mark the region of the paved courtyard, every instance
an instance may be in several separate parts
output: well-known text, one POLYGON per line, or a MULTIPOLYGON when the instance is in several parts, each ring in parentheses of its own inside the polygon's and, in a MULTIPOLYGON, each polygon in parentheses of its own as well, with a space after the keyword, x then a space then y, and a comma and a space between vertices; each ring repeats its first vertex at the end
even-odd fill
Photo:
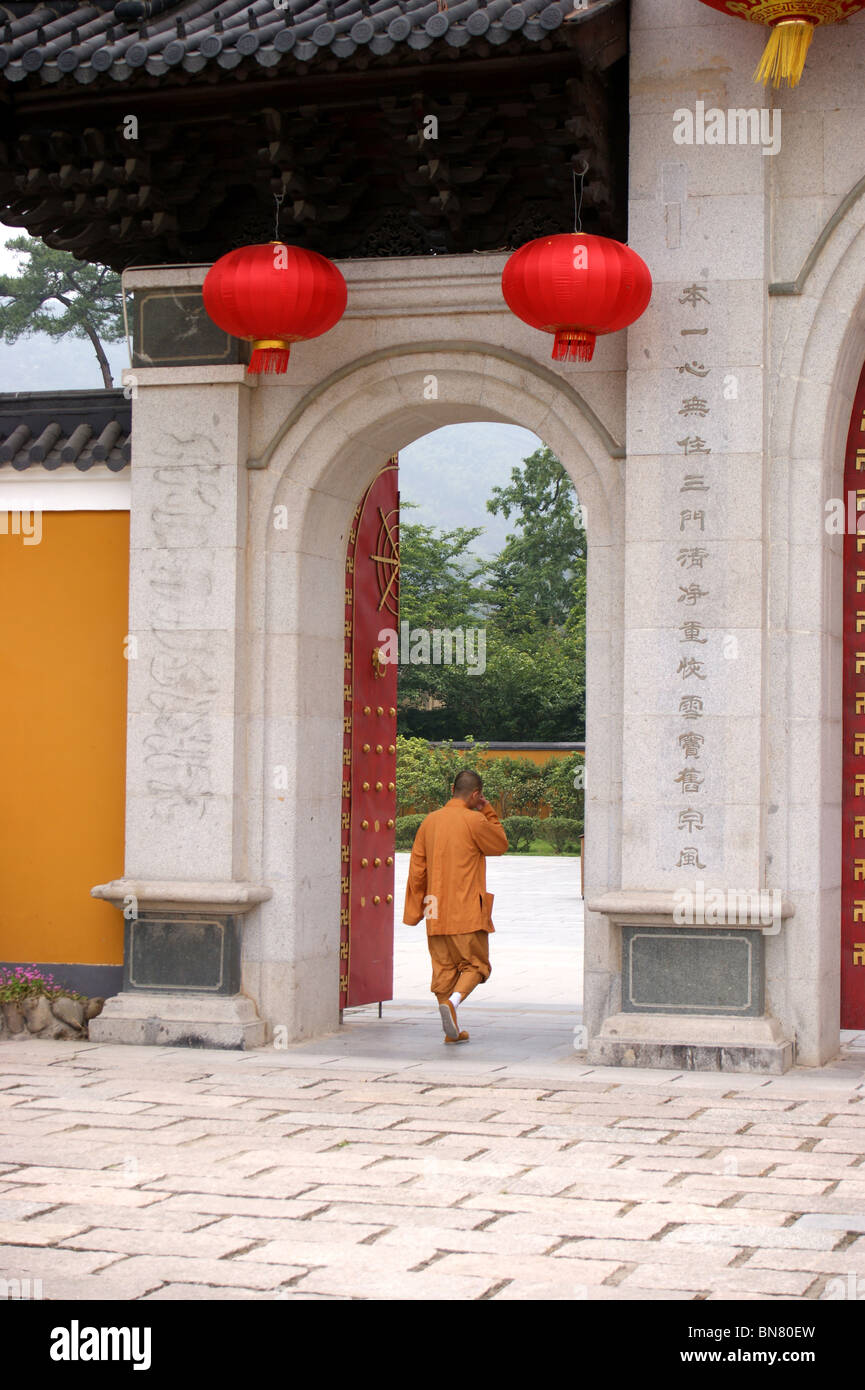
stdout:
POLYGON ((811 1300, 865 1295, 865 1034, 845 1036, 844 1054, 828 1068, 775 1077, 589 1067, 573 1046, 581 944, 577 861, 512 859, 490 864, 490 888, 497 894, 492 979, 464 1008, 471 1044, 445 1048, 431 1001, 422 929, 397 929, 395 1003, 348 1013, 340 1033, 304 1045, 237 1053, 28 1041, 0 1043, 0 1277, 40 1282, 45 1299, 396 1299, 811 1300))
MULTIPOLYGON (((491 940, 493 975, 489 984, 478 988, 476 1000, 488 997, 494 1005, 522 1003, 563 1005, 572 1011, 582 1000, 583 904, 579 894, 580 862, 578 857, 507 856, 487 859, 487 888, 494 895, 493 918, 496 928, 491 940)), ((395 970, 394 999, 430 1001, 430 971, 423 924, 411 928, 401 922, 409 858, 408 852, 396 854, 394 953, 395 970)))

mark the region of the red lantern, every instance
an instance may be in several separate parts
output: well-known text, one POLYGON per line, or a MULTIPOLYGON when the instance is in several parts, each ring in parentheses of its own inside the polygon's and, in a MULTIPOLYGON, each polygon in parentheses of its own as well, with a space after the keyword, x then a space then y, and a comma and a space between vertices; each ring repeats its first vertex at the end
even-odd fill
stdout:
POLYGON ((865 0, 702 0, 707 6, 736 18, 742 18, 772 28, 762 57, 754 74, 754 81, 765 84, 771 79, 776 88, 784 81, 793 88, 800 80, 815 26, 841 22, 851 15, 865 8, 865 0))
POLYGON ((334 326, 344 313, 347 299, 347 285, 337 266, 314 251, 277 241, 235 249, 218 259, 208 272, 203 285, 204 306, 210 318, 224 331, 254 344, 248 373, 285 372, 292 343, 320 336, 334 326))
POLYGON ((555 334, 552 359, 591 361, 597 334, 615 333, 640 317, 649 303, 652 289, 651 275, 644 261, 627 246, 615 240, 580 232, 549 235, 527 243, 509 257, 502 275, 502 293, 512 313, 534 328, 555 334))

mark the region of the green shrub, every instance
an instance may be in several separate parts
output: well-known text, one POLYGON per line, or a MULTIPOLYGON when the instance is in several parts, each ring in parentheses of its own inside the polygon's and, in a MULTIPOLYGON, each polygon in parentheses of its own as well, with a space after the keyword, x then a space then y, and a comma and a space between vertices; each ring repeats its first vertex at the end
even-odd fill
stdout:
POLYGON ((458 771, 464 768, 478 768, 480 763, 479 752, 486 745, 474 744, 467 750, 455 750, 450 743, 434 749, 423 738, 408 738, 401 735, 397 739, 396 791, 398 819, 410 813, 429 812, 440 808, 451 798, 453 781, 458 771))
POLYGON ((484 795, 497 806, 500 815, 504 817, 516 816, 525 817, 535 814, 544 797, 543 770, 529 758, 508 757, 489 760, 479 766, 484 786, 484 795))
POLYGON ((432 811, 444 805, 451 797, 454 777, 463 767, 477 770, 482 777, 484 794, 502 817, 533 817, 545 805, 553 815, 582 821, 584 806, 583 776, 584 766, 581 753, 567 758, 553 758, 541 767, 528 758, 511 756, 484 761, 482 756, 488 746, 467 736, 469 748, 457 750, 450 741, 432 749, 424 738, 397 737, 396 791, 398 816, 432 811))
POLYGON ((583 755, 578 752, 566 758, 553 758, 543 767, 544 781, 544 798, 553 816, 571 818, 581 820, 584 813, 584 782, 585 768, 583 755))
POLYGON ((568 851, 579 852, 579 842, 582 831, 582 823, 575 819, 554 816, 539 822, 538 831, 538 838, 542 838, 551 844, 556 854, 561 854, 568 851))
POLYGON ((528 851, 533 840, 538 838, 540 825, 545 824, 535 817, 527 816, 507 816, 502 823, 509 842, 509 849, 515 852, 528 851))
POLYGON ((410 850, 412 846, 419 827, 424 818, 424 814, 410 814, 396 817, 395 826, 395 846, 397 850, 410 850))

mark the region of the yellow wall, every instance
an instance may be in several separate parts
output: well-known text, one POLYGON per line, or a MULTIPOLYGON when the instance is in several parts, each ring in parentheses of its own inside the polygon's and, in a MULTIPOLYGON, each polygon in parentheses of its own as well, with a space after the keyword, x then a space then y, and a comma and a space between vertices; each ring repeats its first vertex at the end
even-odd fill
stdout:
POLYGON ((479 757, 480 761, 493 761, 505 758, 512 758, 516 760, 525 759, 539 766, 543 766, 552 760, 571 759, 581 759, 584 755, 582 751, 574 750, 561 750, 549 749, 531 750, 486 749, 480 752, 479 757))
POLYGON ((95 512, 42 513, 42 541, 34 546, 13 533, 10 513, 0 513, 0 594, 2 609, 0 656, 0 744, 3 750, 0 787, 0 960, 120 965, 123 957, 122 914, 88 896, 91 887, 123 873, 126 673, 123 644, 128 622, 129 513, 95 512))

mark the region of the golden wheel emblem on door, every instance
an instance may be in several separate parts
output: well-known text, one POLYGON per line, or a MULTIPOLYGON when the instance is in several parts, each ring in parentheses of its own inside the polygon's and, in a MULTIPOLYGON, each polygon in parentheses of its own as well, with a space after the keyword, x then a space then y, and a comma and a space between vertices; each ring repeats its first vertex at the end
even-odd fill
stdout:
POLYGON ((394 618, 398 618, 398 581, 400 565, 399 550, 399 514, 397 509, 390 510, 387 514, 379 507, 380 525, 376 542, 375 552, 369 557, 376 565, 379 594, 378 610, 386 609, 394 618))

